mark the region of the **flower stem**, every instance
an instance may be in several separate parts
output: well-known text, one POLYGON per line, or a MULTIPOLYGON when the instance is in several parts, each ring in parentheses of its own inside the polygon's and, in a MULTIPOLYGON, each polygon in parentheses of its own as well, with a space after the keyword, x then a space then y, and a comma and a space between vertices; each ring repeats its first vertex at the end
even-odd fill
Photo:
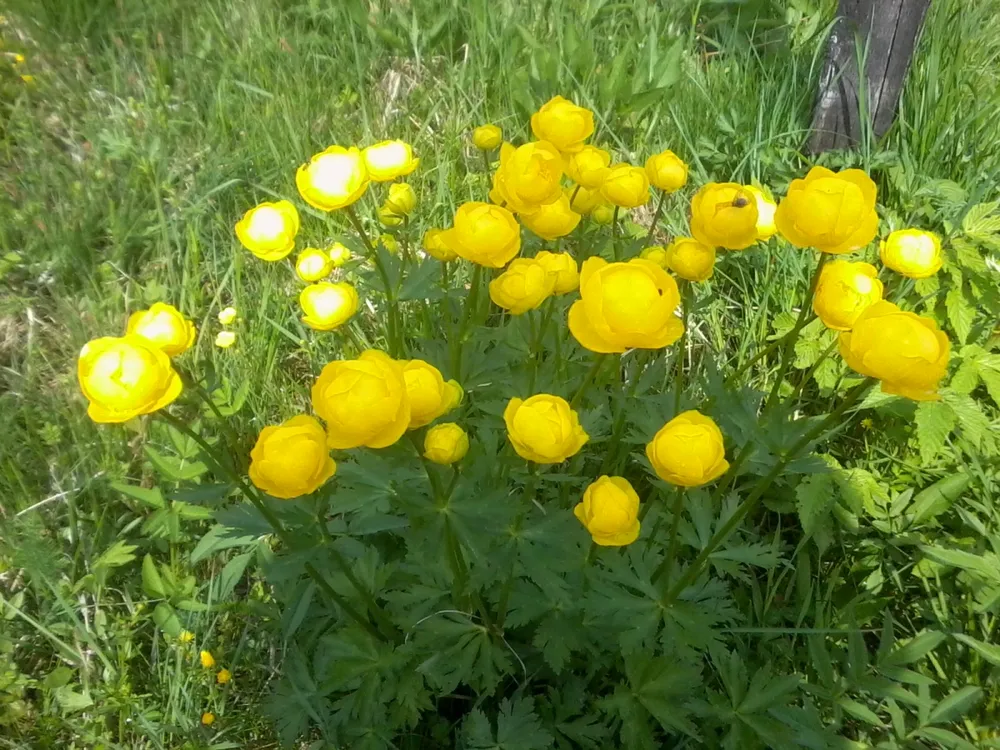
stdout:
POLYGON ((460 325, 458 334, 452 342, 452 370, 455 374, 455 378, 461 383, 462 377, 462 362, 461 353, 464 340, 471 322, 474 309, 478 306, 478 299, 482 273, 482 266, 475 263, 470 284, 470 290, 465 300, 463 315, 460 325))
MULTIPOLYGON (((523 496, 519 513, 511 530, 513 537, 518 534, 530 508, 533 500, 538 477, 536 464, 528 461, 528 479, 525 485, 525 491, 523 496)), ((502 589, 498 603, 496 628, 498 632, 502 631, 507 612, 508 603, 516 573, 516 560, 502 589)))
POLYGON ((795 404, 799 401, 806 386, 809 380, 827 358, 837 346, 839 341, 839 335, 837 335, 807 371, 802 376, 792 396, 791 403, 795 404))
POLYGON ((681 309, 683 332, 677 342, 676 365, 674 388, 675 388, 674 409, 675 416, 679 414, 684 386, 684 359, 687 336, 689 309, 691 301, 690 297, 691 283, 685 280, 679 280, 681 309))
POLYGON ((661 191, 658 203, 651 221, 650 227, 646 239, 647 243, 652 239, 658 222, 661 216, 668 194, 667 192, 661 191))
POLYGON ((619 228, 618 223, 620 207, 616 206, 613 213, 612 226, 612 245, 614 258, 615 262, 620 260, 619 228))
POLYGON ((810 283, 806 296, 803 302, 797 319, 793 327, 786 337, 782 340, 783 348, 781 360, 776 378, 766 402, 763 411, 767 412, 772 408, 778 396, 779 390, 791 361, 791 357, 800 332, 804 328, 812 310, 812 302, 823 268, 830 256, 826 253, 821 253, 810 283))
POLYGON ((669 535, 668 550, 666 556, 651 576, 651 582, 655 583, 661 576, 665 576, 668 582, 678 550, 679 540, 678 541, 679 526, 683 509, 685 487, 677 487, 671 511, 672 515, 671 529, 669 535))
POLYGON ((842 415, 862 397, 875 381, 867 379, 848 392, 841 404, 818 425, 808 432, 780 459, 766 476, 759 480, 751 494, 716 532, 674 585, 666 593, 663 600, 665 606, 671 604, 689 585, 695 581, 707 564, 710 557, 720 545, 724 543, 735 529, 748 514, 758 506, 767 490, 793 460, 816 438, 825 432, 840 419, 842 415))
POLYGON ((570 401, 570 407, 574 408, 578 405, 586 390, 595 380, 605 361, 609 359, 609 356, 605 354, 598 354, 594 362, 577 391, 570 401))
POLYGON ((382 262, 378 252, 366 233, 353 205, 346 207, 345 212, 348 218, 368 252, 368 257, 373 263, 382 283, 388 304, 387 333, 387 346, 391 357, 399 357, 401 344, 399 340, 400 335, 398 302, 395 297, 395 291, 392 287, 386 268, 382 262))

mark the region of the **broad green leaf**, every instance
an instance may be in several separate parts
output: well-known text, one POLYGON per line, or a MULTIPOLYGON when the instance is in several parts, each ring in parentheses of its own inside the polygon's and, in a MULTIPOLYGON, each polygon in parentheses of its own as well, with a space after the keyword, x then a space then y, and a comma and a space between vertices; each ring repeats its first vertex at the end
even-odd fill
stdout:
POLYGON ((971 206, 962 219, 962 230, 966 233, 987 233, 1000 232, 1000 214, 996 214, 1000 206, 1000 201, 990 201, 971 206))
POLYGON ((128 496, 138 500, 149 507, 156 509, 161 509, 165 507, 165 502, 161 492, 157 487, 145 488, 121 482, 111 482, 110 486, 114 489, 128 496))
POLYGON ((192 551, 190 557, 191 564, 195 564, 216 552, 235 547, 248 547, 255 544, 259 536, 255 534, 247 534, 220 524, 212 527, 201 539, 192 551))
POLYGON ((988 581, 1000 581, 1000 568, 994 555, 990 559, 964 551, 946 548, 934 545, 920 545, 919 549, 932 560, 946 566, 958 568, 969 571, 988 581))
POLYGON ((161 599, 168 597, 168 591, 159 573, 154 560, 150 554, 146 554, 143 560, 142 569, 142 586, 144 591, 149 597, 161 599))
POLYGON ((956 425, 955 413, 950 406, 942 401, 923 401, 917 407, 915 416, 916 432, 921 458, 924 462, 930 462, 940 453, 945 444, 946 439, 956 425))
POLYGON ((965 644, 974 650, 990 663, 996 666, 1000 666, 1000 646, 978 640, 962 633, 957 633, 952 636, 957 640, 965 644))
POLYGON ((854 700, 844 697, 837 700, 837 704, 844 710, 856 718, 874 727, 883 727, 884 725, 877 715, 868 707, 854 700))
POLYGON ((962 495, 971 483, 971 479, 966 473, 959 473, 942 478, 920 492, 914 497, 909 509, 913 524, 918 525, 934 518, 949 509, 954 502, 962 495))
POLYGON ((54 694, 61 709, 66 712, 73 712, 85 710, 95 704, 89 694, 78 692, 68 685, 55 689, 54 694))
POLYGON ((228 561, 217 577, 218 589, 215 593, 215 597, 221 600, 227 599, 233 591, 245 572, 247 566, 254 555, 253 551, 237 555, 228 561))
POLYGON ((959 342, 964 343, 967 339, 972 327, 976 311, 965 295, 961 286, 956 285, 949 290, 945 299, 947 313, 949 322, 959 342))
POLYGON ((134 552, 137 547, 120 540, 118 540, 102 554, 93 564, 94 569, 102 568, 109 569, 123 566, 135 560, 134 552))
POLYGON ((202 461, 194 461, 168 456, 159 452, 147 443, 143 449, 157 472, 173 481, 190 481, 207 472, 207 467, 202 461))
POLYGON ((892 651, 882 660, 882 664, 891 667, 897 667, 910 664, 921 659, 936 648, 947 636, 947 634, 933 631, 925 631, 892 651))
POLYGON ((947 723, 958 719, 965 715, 968 710, 983 698, 983 689, 977 686, 968 685, 953 692, 937 704, 930 712, 929 723, 935 724, 940 723, 947 723))
POLYGON ((54 668, 42 681, 41 686, 46 689, 53 689, 60 688, 68 684, 74 675, 74 671, 67 666, 61 665, 54 668))
POLYGON ((180 635, 182 628, 181 624, 173 608, 167 602, 160 602, 153 611, 152 618, 155 624, 166 634, 175 638, 180 635))

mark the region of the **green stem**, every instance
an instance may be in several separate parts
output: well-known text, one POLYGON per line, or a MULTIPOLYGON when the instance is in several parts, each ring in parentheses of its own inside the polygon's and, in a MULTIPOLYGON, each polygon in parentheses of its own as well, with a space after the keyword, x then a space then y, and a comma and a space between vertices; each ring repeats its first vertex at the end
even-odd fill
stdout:
POLYGON ((794 326, 787 336, 783 340, 783 348, 781 360, 776 378, 763 410, 765 413, 771 409, 776 400, 787 369, 790 364, 795 344, 801 331, 805 326, 812 310, 812 302, 822 270, 830 256, 825 253, 821 253, 810 283, 809 288, 794 326))
POLYGON ((452 369, 456 378, 460 383, 462 378, 462 370, 461 351, 464 340, 471 322, 474 309, 478 306, 478 299, 482 273, 482 266, 475 263, 470 284, 470 291, 466 297, 463 314, 458 333, 453 343, 452 360, 452 369))
MULTIPOLYGON (((531 507, 537 481, 537 464, 528 461, 528 479, 526 483, 520 510, 512 528, 512 536, 516 536, 520 531, 522 525, 531 507)), ((501 632, 506 618, 509 599, 515 577, 516 565, 516 560, 502 589, 498 604, 496 629, 501 632)))
POLYGON ((719 528, 673 587, 668 590, 663 601, 664 606, 671 604, 701 573, 711 556, 720 545, 724 543, 735 529, 748 514, 757 507, 769 487, 783 472, 789 463, 793 461, 803 449, 840 419, 842 415, 864 395, 875 381, 867 379, 847 393, 841 404, 818 425, 808 432, 780 459, 766 476, 759 480, 754 490, 725 523, 719 528))
POLYGON ((485 167, 485 171, 488 176, 492 171, 492 165, 491 160, 489 155, 489 151, 484 150, 480 153, 482 153, 485 167))
POLYGON ((620 207, 616 206, 613 213, 612 228, 612 243, 614 259, 616 261, 620 261, 620 250, 618 236, 618 223, 620 207))
POLYGON ((398 357, 400 353, 399 330, 399 316, 398 303, 395 297, 395 291, 392 287, 387 271, 376 248, 367 235, 353 205, 346 207, 345 212, 348 218, 368 252, 368 257, 372 260, 383 286, 388 304, 387 329, 387 346, 390 356, 398 357))
POLYGON ((677 343, 677 353, 676 358, 677 362, 674 387, 675 387, 674 412, 675 416, 679 414, 684 386, 684 363, 685 345, 687 338, 688 321, 690 302, 690 293, 691 287, 690 282, 679 280, 683 331, 677 343))
POLYGON ((802 376, 792 396, 791 403, 797 403, 800 399, 804 390, 809 380, 821 365, 838 345, 839 341, 839 335, 837 335, 808 370, 802 376))
MULTIPOLYGON (((235 482, 268 523, 285 546, 289 549, 295 549, 291 539, 280 520, 266 505, 262 497, 243 478, 232 471, 219 459, 214 448, 182 421, 162 409, 157 415, 173 427, 195 441, 217 469, 235 482)), ((388 626, 387 635, 377 629, 347 601, 339 595, 312 564, 308 562, 304 566, 308 575, 314 580, 325 595, 371 635, 383 641, 394 640, 397 632, 380 607, 376 604, 367 590, 363 588, 350 571, 348 577, 366 604, 375 608, 370 612, 376 620, 388 626)), ((330 547, 338 566, 347 566, 346 561, 337 551, 330 547)))
POLYGON ((651 582, 655 583, 661 576, 665 576, 668 583, 673 565, 677 555, 679 542, 679 526, 683 509, 685 487, 677 487, 672 508, 672 518, 667 555, 652 575, 651 582))
POLYGON ((660 197, 658 203, 651 221, 650 227, 646 239, 647 243, 652 239, 659 219, 660 219, 668 194, 667 192, 661 191, 660 197))
POLYGON ((586 390, 595 380, 605 361, 611 358, 605 354, 598 354, 595 359, 594 363, 588 371, 583 381, 570 401, 570 407, 574 408, 578 405, 586 390))

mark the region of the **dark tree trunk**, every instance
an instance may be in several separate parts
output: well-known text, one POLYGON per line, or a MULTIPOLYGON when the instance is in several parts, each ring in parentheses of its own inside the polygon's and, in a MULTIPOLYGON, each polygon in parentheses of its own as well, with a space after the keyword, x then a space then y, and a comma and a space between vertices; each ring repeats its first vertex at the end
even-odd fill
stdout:
POLYGON ((904 80, 930 0, 840 0, 837 20, 829 38, 826 62, 820 83, 819 97, 814 111, 811 134, 807 148, 812 153, 852 146, 861 139, 863 110, 858 104, 862 91, 867 93, 867 114, 876 137, 882 136, 893 122, 904 80), (859 84, 858 59, 865 61, 865 87, 859 84))

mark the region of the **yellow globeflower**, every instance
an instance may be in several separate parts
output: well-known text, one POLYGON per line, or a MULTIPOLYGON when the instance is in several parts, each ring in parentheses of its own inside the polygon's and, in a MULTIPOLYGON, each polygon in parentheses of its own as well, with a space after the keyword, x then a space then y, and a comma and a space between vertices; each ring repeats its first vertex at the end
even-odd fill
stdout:
POLYGON ((555 96, 540 108, 531 118, 531 129, 536 138, 542 141, 549 141, 562 152, 573 153, 583 148, 584 142, 594 133, 594 119, 593 112, 577 105, 561 96, 555 96))
POLYGON ((591 145, 586 145, 576 152, 567 156, 565 162, 566 174, 575 182, 583 187, 592 190, 600 187, 608 173, 612 155, 607 151, 591 145))
POLYGON ((649 157, 645 164, 645 171, 651 184, 655 187, 665 192, 673 192, 679 190, 687 183, 688 175, 688 165, 670 150, 665 150, 649 157))
POLYGON ((431 228, 425 231, 422 240, 422 247, 427 254, 443 262, 451 261, 458 257, 446 244, 444 240, 445 230, 437 228, 431 228))
POLYGON ((232 678, 231 672, 227 669, 223 669, 218 672, 216 676, 216 680, 218 684, 222 685, 226 684, 230 682, 232 678))
POLYGON ((484 151, 491 151, 497 148, 502 142, 502 132, 501 128, 493 124, 484 124, 474 129, 472 136, 473 143, 477 149, 484 151))
POLYGON ((822 269, 813 300, 813 309, 826 327, 840 331, 850 330, 861 313, 869 306, 881 300, 883 291, 883 284, 877 278, 878 272, 875 267, 867 263, 836 260, 826 264, 822 269))
POLYGON ((381 351, 367 349, 358 359, 333 361, 325 366, 312 388, 312 402, 315 413, 327 423, 327 446, 336 449, 346 449, 359 447, 382 448, 394 444, 406 430, 410 421, 410 405, 403 373, 403 363, 395 361, 381 351))
POLYGON ((533 213, 520 215, 521 223, 540 238, 547 240, 553 240, 570 234, 578 225, 582 217, 571 209, 569 199, 562 193, 556 200, 551 203, 541 206, 533 213))
POLYGON ((195 343, 196 333, 195 325, 171 305, 163 303, 154 303, 149 309, 133 313, 129 318, 127 325, 127 333, 136 335, 146 339, 155 346, 171 357, 178 355, 189 349, 195 343))
POLYGON ((950 342, 934 321, 900 309, 892 303, 879 301, 864 309, 854 323, 852 331, 840 333, 839 343, 840 353, 849 366, 860 374, 879 379, 883 393, 899 395, 917 401, 939 400, 938 385, 946 373, 950 354, 950 342))
POLYGON ((236 333, 231 331, 220 331, 217 335, 214 342, 217 347, 225 349, 230 347, 236 342, 236 333))
POLYGON ((157 411, 175 400, 182 391, 181 379, 172 367, 168 355, 147 339, 133 334, 120 338, 106 337, 92 340, 82 348, 78 361, 78 380, 82 392, 89 402, 88 415, 93 421, 100 423, 123 423, 137 416, 157 411))
POLYGON ((513 315, 518 315, 538 307, 552 294, 556 280, 556 274, 549 271, 547 267, 534 258, 518 258, 511 262, 505 271, 489 283, 489 295, 493 302, 513 315))
POLYGON ((298 276, 305 282, 315 282, 329 275, 333 268, 333 264, 329 256, 323 251, 316 248, 310 247, 303 250, 296 258, 295 269, 298 276))
POLYGON ((598 207, 607 204, 600 192, 599 188, 590 189, 577 185, 571 185, 564 189, 564 196, 570 200, 570 207, 572 211, 582 215, 588 215, 598 207))
POLYGON ((463 397, 463 391, 460 385, 454 380, 445 381, 441 373, 437 368, 423 360, 415 359, 403 363, 403 375, 411 411, 408 429, 413 429, 424 426, 459 405, 463 397))
POLYGON ((715 248, 720 247, 731 250, 743 250, 758 240, 757 223, 759 215, 755 196, 743 186, 735 183, 709 183, 698 190, 691 200, 691 234, 702 244, 715 248))
POLYGON ((551 273, 555 274, 555 281, 552 293, 559 295, 569 293, 579 288, 579 269, 576 261, 570 253, 555 253, 543 250, 537 253, 535 260, 551 273))
POLYGON ((582 346, 597 353, 621 353, 631 348, 660 349, 674 342, 683 334, 683 324, 674 313, 680 303, 678 287, 673 278, 654 262, 639 257, 626 262, 609 263, 598 257, 591 257, 583 263, 580 280, 581 299, 571 305, 568 322, 571 333, 582 346))
POLYGON ((467 454, 469 447, 469 438, 466 432, 458 425, 454 423, 443 423, 429 429, 424 439, 424 456, 436 464, 449 465, 461 460, 467 454))
POLYGON ((591 220, 598 225, 606 225, 611 224, 614 219, 614 209, 609 203, 600 203, 591 210, 590 215, 591 220))
POLYGON ((230 306, 225 308, 218 313, 218 320, 221 325, 231 325, 237 318, 237 311, 234 307, 230 306))
POLYGON ((649 180, 644 170, 629 164, 618 164, 610 168, 603 181, 600 188, 602 196, 613 205, 625 208, 633 208, 645 204, 649 199, 649 180))
POLYGON ((777 208, 777 204, 760 189, 750 185, 744 185, 744 190, 750 193, 754 198, 757 208, 758 214, 756 226, 758 240, 765 241, 778 232, 774 219, 777 208))
POLYGON ((356 313, 358 306, 358 296, 354 287, 346 282, 321 282, 307 286, 300 294, 299 301, 304 314, 300 320, 312 329, 322 331, 330 331, 342 325, 356 313))
POLYGON ((491 268, 502 268, 516 256, 521 247, 520 227, 511 212, 500 206, 477 202, 470 202, 461 205, 456 211, 452 228, 443 233, 440 238, 450 250, 466 260, 491 268))
POLYGON ((303 199, 313 207, 325 211, 330 211, 346 207, 357 201, 367 190, 370 178, 362 153, 355 147, 345 148, 338 146, 331 146, 324 151, 313 156, 308 163, 300 166, 296 174, 296 184, 303 199))
POLYGON ((201 650, 199 655, 201 666, 206 669, 212 668, 215 664, 215 660, 213 656, 209 651, 205 650, 201 650))
POLYGON ((323 427, 315 418, 307 415, 298 415, 277 426, 268 426, 262 430, 250 455, 249 478, 256 487, 277 498, 290 499, 310 494, 324 484, 336 472, 336 464, 330 456, 323 427))
POLYGON ((387 196, 385 202, 385 207, 398 216, 409 216, 417 205, 417 196, 412 186, 407 183, 393 183, 389 187, 387 196))
POLYGON ((666 264, 680 278, 694 282, 702 282, 712 277, 716 256, 716 252, 714 248, 704 244, 693 238, 682 237, 674 240, 666 250, 666 264))
POLYGON ((494 174, 490 199, 497 204, 504 203, 506 208, 513 212, 524 214, 536 211, 543 205, 556 201, 562 194, 561 180, 563 172, 563 158, 554 145, 546 141, 528 142, 517 148, 508 143, 502 144, 500 152, 500 165, 494 174))
POLYGON ((877 192, 875 184, 865 172, 857 169, 848 169, 836 173, 826 168, 817 166, 812 168, 804 179, 797 179, 792 182, 786 196, 780 202, 774 218, 777 229, 792 245, 802 248, 811 247, 826 253, 837 254, 848 253, 868 245, 877 234, 878 218, 875 205, 877 192))
POLYGON ((341 266, 351 259, 351 251, 340 242, 334 242, 327 248, 326 252, 334 268, 341 266))
POLYGON ((381 141, 364 149, 363 153, 364 161, 371 179, 378 182, 390 181, 410 174, 416 169, 420 162, 419 158, 414 157, 411 145, 401 140, 381 141))
POLYGON ((894 230, 880 245, 880 257, 883 264, 890 269, 912 279, 928 278, 939 271, 943 263, 940 239, 936 234, 917 229, 894 230))
POLYGON ((538 463, 552 464, 559 463, 576 454, 590 438, 579 424, 578 415, 562 397, 546 394, 539 394, 526 399, 512 398, 505 409, 504 418, 509 438, 514 449, 524 459, 538 463))
POLYGON ((712 419, 694 410, 682 413, 666 423, 656 434, 646 448, 646 454, 658 476, 666 482, 683 487, 696 487, 714 481, 728 470, 729 464, 726 460, 722 433, 712 419))
POLYGON ((294 205, 288 201, 284 200, 273 203, 264 202, 246 212, 242 219, 235 225, 235 232, 242 245, 260 259, 267 261, 278 261, 283 259, 294 249, 294 242, 300 226, 299 215, 294 205))
POLYGON ((642 250, 639 257, 650 261, 665 269, 669 269, 667 258, 667 250, 661 246, 650 246, 642 250))
POLYGON ((574 514, 591 535, 594 542, 602 546, 625 546, 635 541, 640 531, 640 523, 638 519, 639 497, 630 483, 624 477, 604 475, 600 477, 586 488, 582 501, 574 507, 574 514))

